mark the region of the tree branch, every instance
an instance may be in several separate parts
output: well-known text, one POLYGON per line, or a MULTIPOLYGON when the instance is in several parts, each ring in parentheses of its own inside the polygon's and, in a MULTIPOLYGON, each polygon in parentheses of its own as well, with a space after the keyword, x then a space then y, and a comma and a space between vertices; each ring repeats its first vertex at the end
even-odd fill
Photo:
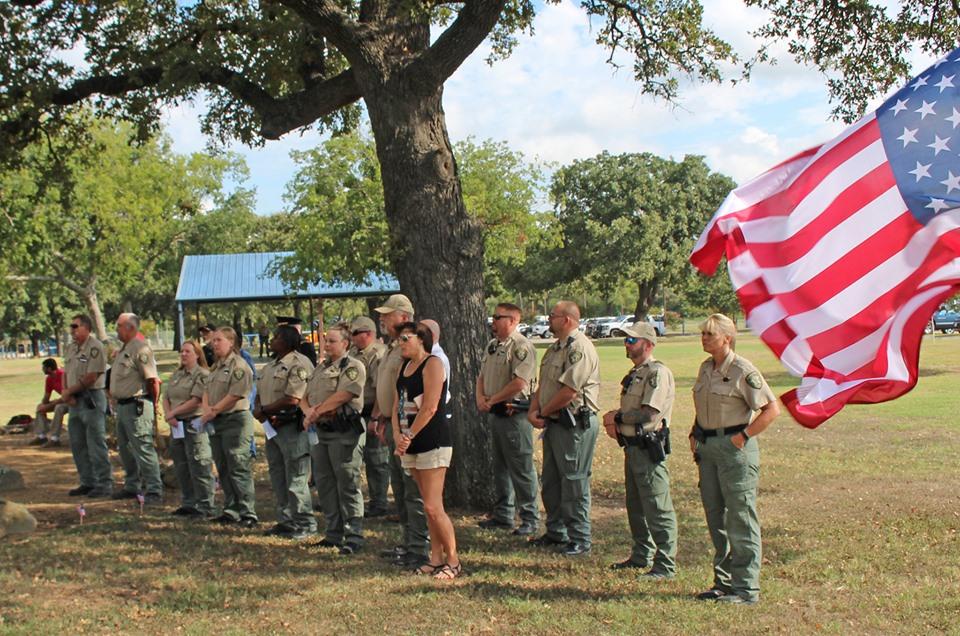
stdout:
POLYGON ((46 282, 57 283, 78 294, 83 294, 86 292, 85 288, 71 281, 61 277, 38 275, 6 275, 6 280, 18 282, 46 282))
POLYGON ((278 0, 278 2, 292 10, 321 35, 331 41, 338 50, 353 64, 367 57, 367 53, 357 25, 350 16, 330 0, 320 0, 313 2, 306 0, 278 0))
POLYGON ((466 0, 457 18, 418 59, 408 66, 405 72, 420 88, 424 92, 430 92, 439 88, 483 41, 495 26, 507 0, 466 0))

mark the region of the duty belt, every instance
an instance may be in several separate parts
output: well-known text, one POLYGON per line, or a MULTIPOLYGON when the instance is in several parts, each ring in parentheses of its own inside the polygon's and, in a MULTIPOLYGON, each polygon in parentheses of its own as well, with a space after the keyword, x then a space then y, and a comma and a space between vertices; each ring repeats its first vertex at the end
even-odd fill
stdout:
POLYGON ((143 401, 146 397, 142 395, 134 396, 126 398, 121 398, 117 400, 117 404, 124 405, 134 404, 143 401))
POLYGON ((748 426, 748 424, 743 424, 717 429, 704 429, 697 424, 696 423, 694 431, 694 437, 702 440, 710 437, 727 436, 735 434, 745 430, 748 426))

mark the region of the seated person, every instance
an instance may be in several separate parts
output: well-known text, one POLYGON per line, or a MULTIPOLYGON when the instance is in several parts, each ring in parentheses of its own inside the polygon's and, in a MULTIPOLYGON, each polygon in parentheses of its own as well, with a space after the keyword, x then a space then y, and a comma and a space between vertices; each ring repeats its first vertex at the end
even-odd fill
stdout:
POLYGON ((35 430, 36 437, 28 444, 49 447, 57 447, 61 445, 60 440, 63 419, 68 410, 68 405, 60 400, 51 400, 52 392, 62 395, 64 370, 58 367, 56 360, 52 358, 46 358, 42 363, 42 369, 46 377, 43 399, 36 409, 35 430), (53 417, 52 422, 48 414, 53 411, 53 417))

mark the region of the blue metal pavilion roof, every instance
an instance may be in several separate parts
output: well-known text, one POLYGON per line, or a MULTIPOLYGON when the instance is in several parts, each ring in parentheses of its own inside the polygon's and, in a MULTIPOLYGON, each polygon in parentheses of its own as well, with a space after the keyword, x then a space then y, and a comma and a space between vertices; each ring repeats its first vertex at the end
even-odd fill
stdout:
POLYGON ((370 285, 334 284, 321 283, 309 286, 305 289, 290 289, 275 275, 267 273, 268 267, 277 259, 292 255, 292 251, 263 253, 200 255, 189 255, 184 257, 176 296, 176 303, 212 303, 316 297, 371 296, 386 295, 399 292, 399 286, 395 278, 388 276, 372 276, 370 285))

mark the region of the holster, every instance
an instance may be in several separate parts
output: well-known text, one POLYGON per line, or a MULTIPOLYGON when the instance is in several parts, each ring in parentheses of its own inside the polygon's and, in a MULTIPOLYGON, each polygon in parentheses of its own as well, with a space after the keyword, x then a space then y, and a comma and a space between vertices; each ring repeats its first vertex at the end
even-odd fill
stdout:
POLYGON ((491 405, 490 412, 494 415, 500 417, 510 417, 519 412, 525 412, 529 410, 530 404, 530 400, 524 399, 515 399, 515 400, 499 402, 491 405))
POLYGON ((695 440, 701 443, 705 442, 706 437, 704 434, 704 429, 701 428, 698 422, 695 421, 693 429, 692 434, 695 440))
POLYGON ((298 408, 285 410, 279 412, 272 416, 271 421, 274 428, 278 428, 282 426, 293 425, 297 427, 301 427, 304 420, 304 413, 298 408))

